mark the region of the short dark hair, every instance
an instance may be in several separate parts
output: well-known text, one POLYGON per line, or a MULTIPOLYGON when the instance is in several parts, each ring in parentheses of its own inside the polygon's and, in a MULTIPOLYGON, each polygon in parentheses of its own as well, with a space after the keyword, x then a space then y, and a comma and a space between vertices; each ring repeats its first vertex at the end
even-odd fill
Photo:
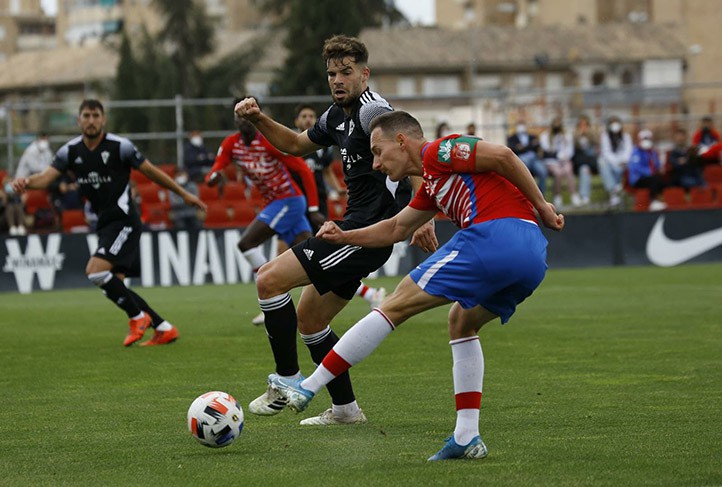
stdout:
POLYGON ((301 103, 296 106, 294 110, 294 119, 298 117, 302 111, 307 109, 311 110, 316 114, 317 112, 314 106, 305 103, 301 103))
POLYGON ((368 61, 368 51, 366 47, 361 41, 354 37, 350 37, 345 35, 335 35, 325 41, 322 52, 322 57, 325 65, 328 65, 329 60, 339 60, 351 56, 356 64, 366 64, 368 61))
POLYGON ((102 104, 99 100, 95 99, 85 99, 81 102, 78 113, 80 114, 83 110, 87 109, 92 110, 98 110, 102 113, 105 114, 104 108, 102 104))
POLYGON ((392 111, 380 115, 373 119, 369 127, 369 131, 373 132, 376 128, 380 128, 386 135, 390 134, 403 133, 410 136, 418 138, 423 138, 423 130, 418 120, 405 111, 392 111))

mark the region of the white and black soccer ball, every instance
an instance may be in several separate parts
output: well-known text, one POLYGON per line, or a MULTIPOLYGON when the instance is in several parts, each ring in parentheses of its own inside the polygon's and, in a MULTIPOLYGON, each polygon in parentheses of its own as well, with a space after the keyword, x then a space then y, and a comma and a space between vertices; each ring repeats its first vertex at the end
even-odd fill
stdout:
POLYGON ((227 393, 218 391, 212 391, 204 394, 195 399, 190 406, 187 415, 188 428, 192 435, 203 445, 212 448, 218 448, 227 446, 240 436, 244 425, 244 412, 234 397, 227 393))

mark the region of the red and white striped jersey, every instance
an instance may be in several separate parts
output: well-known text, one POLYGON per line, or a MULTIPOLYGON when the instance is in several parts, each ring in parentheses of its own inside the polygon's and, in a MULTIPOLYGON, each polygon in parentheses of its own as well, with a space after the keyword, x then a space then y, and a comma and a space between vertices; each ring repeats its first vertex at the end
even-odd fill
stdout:
POLYGON ((426 144, 421 148, 424 183, 409 205, 415 209, 425 211, 438 209, 451 219, 459 228, 465 228, 473 224, 500 218, 520 218, 536 222, 533 206, 513 184, 496 172, 458 172, 454 167, 469 167, 476 158, 476 144, 482 139, 454 134, 426 144))
POLYGON ((309 207, 318 207, 318 196, 313 173, 303 159, 283 153, 274 147, 259 131, 248 147, 244 142, 239 132, 225 138, 219 148, 211 173, 219 171, 231 163, 238 165, 244 174, 261 193, 266 203, 276 200, 296 196, 303 196, 304 194, 291 176, 290 171, 298 174, 306 191, 306 196, 309 207))

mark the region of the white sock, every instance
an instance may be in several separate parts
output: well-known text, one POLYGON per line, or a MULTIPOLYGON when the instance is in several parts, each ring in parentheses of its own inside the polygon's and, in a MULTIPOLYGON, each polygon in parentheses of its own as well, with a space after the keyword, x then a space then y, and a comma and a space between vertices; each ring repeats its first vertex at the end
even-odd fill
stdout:
POLYGON ((332 412, 334 416, 339 417, 347 417, 356 415, 360 409, 355 399, 353 402, 343 405, 338 405, 332 404, 332 412))
POLYGON ((267 260, 264 255, 262 251, 262 247, 260 246, 247 250, 242 253, 245 258, 249 263, 253 269, 254 273, 258 271, 259 268, 267 262, 267 260))
POLYGON ((346 332, 327 355, 311 376, 306 379, 301 383, 302 387, 315 393, 336 377, 371 354, 380 344, 395 328, 388 318, 380 310, 375 309, 346 332))
POLYGON ((139 314, 131 318, 132 320, 136 320, 142 318, 144 316, 144 312, 141 311, 139 314))
POLYGON ((172 325, 168 322, 164 320, 164 321, 155 328, 155 330, 159 332, 163 332, 168 331, 172 329, 172 325))
POLYGON ((452 349, 454 390, 456 400, 457 418, 454 436, 456 443, 460 445, 467 445, 475 436, 479 435, 479 416, 483 382, 484 366, 483 354, 478 336, 453 340, 450 343, 452 349))

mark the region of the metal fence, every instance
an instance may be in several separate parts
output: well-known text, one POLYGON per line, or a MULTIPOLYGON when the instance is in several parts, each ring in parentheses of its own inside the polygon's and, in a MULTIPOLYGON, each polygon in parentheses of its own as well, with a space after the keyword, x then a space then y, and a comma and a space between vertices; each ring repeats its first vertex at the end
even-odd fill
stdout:
MULTIPOLYGON (((564 116, 566 128, 572 128, 580 114, 586 114, 597 127, 603 127, 606 119, 613 114, 620 116, 631 131, 644 127, 652 129, 661 145, 670 139, 671 131, 677 127, 685 127, 692 133, 702 116, 711 116, 718 125, 722 120, 722 115, 716 113, 717 106, 722 106, 722 82, 647 88, 629 86, 614 89, 601 87, 592 89, 565 88, 556 90, 498 90, 416 96, 385 96, 398 109, 407 110, 419 118, 429 139, 434 137, 436 124, 447 122, 453 131, 462 132, 469 123, 475 123, 478 134, 491 141, 502 143, 517 118, 524 116, 532 130, 539 131, 545 128, 554 115, 564 116)), ((177 95, 174 99, 154 100, 112 100, 105 102, 108 118, 108 130, 130 138, 151 161, 158 163, 173 163, 183 166, 183 145, 189 130, 203 131, 206 147, 214 152, 223 138, 234 131, 231 98, 189 99, 177 95), (127 132, 114 129, 114 121, 122 112, 146 115, 165 121, 153 132, 127 132), (203 114, 203 123, 199 125, 199 113, 203 114)), ((42 131, 50 135, 51 146, 55 149, 78 134, 76 119, 80 98, 57 103, 38 102, 6 103, 0 107, 0 121, 4 122, 4 131, 0 132, 0 168, 12 174, 25 147, 42 131)), ((314 104, 321 112, 330 104, 330 96, 262 97, 263 108, 271 113, 290 113, 290 109, 300 103, 314 104)), ((291 126, 290 120, 278 120, 291 126)))

